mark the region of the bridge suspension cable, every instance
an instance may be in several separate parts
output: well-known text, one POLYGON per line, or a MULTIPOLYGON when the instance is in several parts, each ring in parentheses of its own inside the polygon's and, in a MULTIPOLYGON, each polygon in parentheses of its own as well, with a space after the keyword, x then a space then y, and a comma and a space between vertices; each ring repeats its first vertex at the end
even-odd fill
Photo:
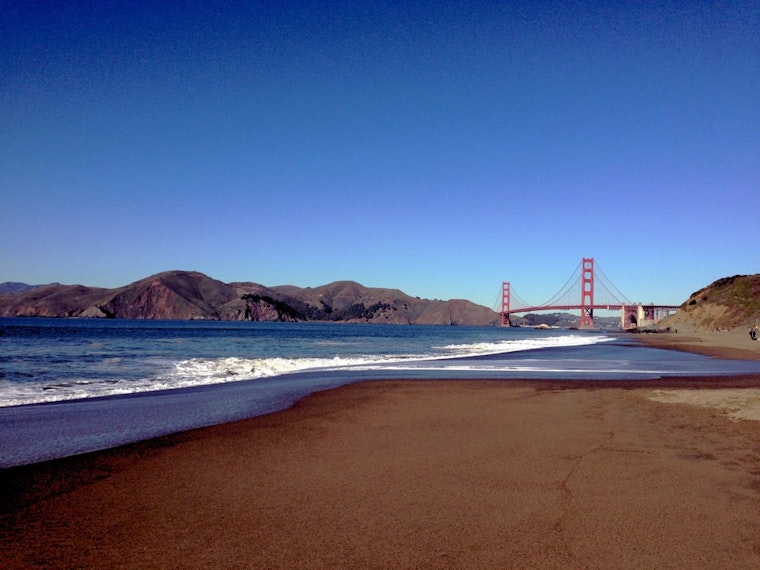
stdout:
POLYGON ((599 266, 595 262, 594 258, 583 258, 570 277, 554 296, 541 305, 532 305, 524 301, 512 288, 510 282, 506 281, 502 283, 500 310, 502 326, 510 326, 510 314, 532 311, 563 310, 581 310, 581 328, 594 327, 593 315, 594 309, 605 310, 621 310, 621 327, 626 328, 634 328, 645 323, 651 324, 658 321, 671 310, 677 309, 677 306, 651 304, 646 306, 633 304, 614 284, 599 266))
POLYGON ((596 264, 596 271, 601 274, 602 279, 598 281, 616 303, 609 303, 612 304, 624 304, 628 305, 632 304, 630 300, 622 293, 621 293, 604 272, 598 264, 596 264))
MULTIPOLYGON (((582 262, 578 264, 578 265, 565 283, 554 296, 547 301, 538 306, 552 306, 570 304, 567 302, 562 304, 560 301, 568 296, 572 295, 571 291, 575 285, 579 282, 581 273, 580 269, 581 269, 582 262)), ((530 306, 526 304, 525 306, 530 306)))
POLYGON ((516 292, 512 292, 512 298, 516 300, 517 301, 516 306, 528 307, 531 305, 530 304, 520 297, 516 292))
MULTIPOLYGON (((543 303, 537 304, 527 302, 512 287, 510 291, 512 313, 521 308, 531 308, 539 311, 541 306, 549 309, 564 306, 581 304, 581 298, 580 283, 582 275, 582 268, 583 262, 580 262, 563 285, 553 296, 543 303)), ((630 300, 618 289, 597 263, 595 267, 597 292, 595 305, 613 305, 632 304, 630 300)), ((499 306, 501 299, 501 291, 494 304, 495 308, 499 306)))

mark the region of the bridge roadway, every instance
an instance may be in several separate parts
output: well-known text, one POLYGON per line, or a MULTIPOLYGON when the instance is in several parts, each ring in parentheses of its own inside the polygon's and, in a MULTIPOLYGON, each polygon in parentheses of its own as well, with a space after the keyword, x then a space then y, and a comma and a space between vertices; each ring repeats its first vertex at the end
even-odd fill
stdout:
MULTIPOLYGON (((615 305, 560 305, 527 307, 505 311, 504 314, 511 314, 552 310, 580 310, 584 309, 601 310, 622 310, 624 306, 638 306, 640 303, 632 303, 628 305, 619 304, 615 305)), ((658 309, 673 310, 678 309, 681 305, 667 305, 641 304, 642 307, 649 309, 658 309)))
MULTIPOLYGON (((594 303, 594 293, 596 280, 594 258, 583 258, 577 269, 578 276, 571 286, 565 285, 562 290, 543 306, 527 306, 516 308, 511 308, 512 291, 510 282, 506 281, 502 282, 501 305, 502 326, 510 326, 509 316, 513 314, 543 311, 570 310, 580 310, 581 314, 580 324, 581 328, 593 328, 593 310, 621 310, 621 328, 628 329, 651 325, 660 321, 668 311, 675 310, 680 306, 636 303, 622 303, 627 300, 602 272, 603 279, 598 283, 609 296, 605 298, 613 303, 594 303), (549 305, 548 303, 563 301, 568 302, 575 299, 568 293, 580 282, 580 299, 578 303, 549 305), (616 290, 617 296, 611 292, 616 290)), ((573 281, 571 276, 567 283, 573 281)))
POLYGON ((591 304, 584 305, 576 304, 524 307, 516 309, 506 309, 501 312, 502 326, 512 326, 509 318, 512 314, 552 310, 581 310, 581 328, 594 328, 593 310, 600 310, 621 311, 621 328, 625 330, 633 329, 642 326, 650 326, 658 322, 672 310, 676 310, 680 306, 670 305, 645 305, 637 303, 633 304, 591 304), (586 317, 584 322, 584 313, 586 317))

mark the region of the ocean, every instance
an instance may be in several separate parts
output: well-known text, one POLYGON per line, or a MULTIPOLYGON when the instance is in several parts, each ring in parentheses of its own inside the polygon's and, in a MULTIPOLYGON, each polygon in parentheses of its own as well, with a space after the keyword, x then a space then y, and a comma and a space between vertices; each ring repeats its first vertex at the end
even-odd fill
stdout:
POLYGON ((100 320, 24 318, 0 318, 0 468, 102 449, 184 430, 248 418, 287 408, 307 394, 355 382, 376 379, 519 379, 540 378, 571 380, 641 379, 672 376, 760 373, 760 363, 714 359, 694 354, 637 346, 628 336, 596 331, 486 327, 310 323, 263 323, 239 322, 100 320))

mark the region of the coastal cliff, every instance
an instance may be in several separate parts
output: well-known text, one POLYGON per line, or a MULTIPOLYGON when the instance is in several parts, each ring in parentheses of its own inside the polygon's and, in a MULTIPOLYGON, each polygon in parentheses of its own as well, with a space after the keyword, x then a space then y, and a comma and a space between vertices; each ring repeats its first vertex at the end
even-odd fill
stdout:
POLYGON ((678 330, 684 332, 708 332, 716 330, 727 330, 756 327, 760 319, 760 274, 738 275, 722 278, 695 292, 682 304, 676 313, 662 320, 656 328, 662 330, 678 330))
POLYGON ((410 296, 397 289, 371 288, 352 281, 340 281, 314 288, 287 286, 268 287, 250 282, 224 283, 198 272, 186 271, 169 271, 157 274, 116 289, 91 288, 80 285, 49 285, 32 288, 16 293, 0 294, 0 316, 108 318, 187 320, 258 321, 325 321, 386 323, 390 324, 497 325, 500 317, 492 310, 465 300, 428 300, 410 296))

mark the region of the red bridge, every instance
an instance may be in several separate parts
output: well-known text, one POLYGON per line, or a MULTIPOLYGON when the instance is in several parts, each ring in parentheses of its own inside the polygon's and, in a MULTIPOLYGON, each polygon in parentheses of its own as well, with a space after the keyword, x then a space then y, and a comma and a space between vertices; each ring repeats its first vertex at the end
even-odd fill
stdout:
POLYGON ((680 307, 676 305, 663 305, 632 303, 617 289, 598 266, 595 268, 594 258, 583 258, 580 264, 558 293, 541 305, 532 305, 523 301, 512 289, 510 282, 503 282, 501 294, 501 326, 511 326, 510 314, 552 310, 580 310, 580 328, 594 328, 593 310, 621 310, 621 328, 630 329, 654 324, 680 307), (600 274, 597 280, 597 270, 600 274))

